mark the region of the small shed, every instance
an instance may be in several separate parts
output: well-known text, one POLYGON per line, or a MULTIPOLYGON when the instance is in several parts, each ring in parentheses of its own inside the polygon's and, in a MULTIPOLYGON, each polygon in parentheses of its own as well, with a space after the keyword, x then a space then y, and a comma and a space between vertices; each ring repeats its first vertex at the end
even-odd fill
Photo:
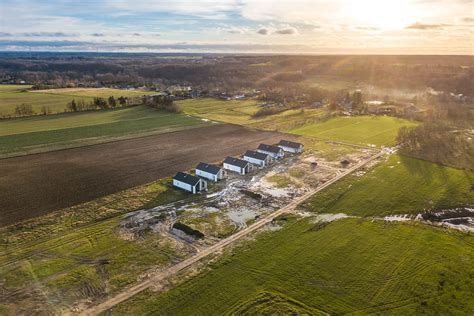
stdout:
POLYGON ((260 144, 257 150, 257 152, 264 153, 269 155, 273 158, 276 159, 283 158, 284 156, 284 151, 280 147, 266 144, 260 144))
POLYGON ((304 145, 300 143, 286 140, 280 140, 278 146, 286 152, 295 153, 299 153, 303 152, 304 148, 304 145))
POLYGON ((205 162, 202 162, 197 165, 196 170, 196 175, 200 177, 202 177, 215 182, 224 179, 225 175, 224 169, 216 165, 204 163, 205 162))
POLYGON ((223 167, 224 169, 232 171, 237 172, 242 175, 244 175, 250 172, 252 168, 251 164, 248 161, 237 158, 232 157, 228 157, 224 160, 223 167))
POLYGON ((251 163, 260 167, 264 167, 268 166, 271 162, 272 158, 268 154, 250 150, 247 150, 243 157, 243 159, 251 163))
POLYGON ((173 178, 173 186, 177 187, 184 190, 192 193, 195 194, 202 191, 206 191, 207 189, 207 182, 204 180, 196 176, 189 174, 181 172, 178 172, 173 178))

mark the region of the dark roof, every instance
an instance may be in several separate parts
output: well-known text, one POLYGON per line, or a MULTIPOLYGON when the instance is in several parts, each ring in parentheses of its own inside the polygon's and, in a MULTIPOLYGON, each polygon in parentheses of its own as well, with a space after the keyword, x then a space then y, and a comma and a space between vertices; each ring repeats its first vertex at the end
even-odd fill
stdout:
POLYGON ((200 179, 199 177, 191 175, 186 173, 180 172, 179 172, 172 178, 174 179, 181 182, 194 186, 199 183, 200 179))
POLYGON ((197 165, 196 169, 202 170, 202 171, 210 173, 215 175, 219 173, 221 169, 219 166, 214 165, 201 162, 197 165))
POLYGON ((260 160, 266 160, 268 156, 267 154, 254 151, 248 149, 244 155, 245 156, 260 160))
POLYGON ((299 147, 303 145, 301 143, 295 142, 284 140, 280 140, 279 144, 277 145, 279 145, 292 148, 301 148, 299 147))
POLYGON ((240 167, 241 168, 245 168, 249 163, 250 162, 237 158, 232 157, 228 157, 224 160, 224 164, 225 163, 240 167))
POLYGON ((262 150, 268 152, 277 153, 277 154, 282 150, 279 147, 265 144, 260 144, 258 148, 260 150, 262 150))

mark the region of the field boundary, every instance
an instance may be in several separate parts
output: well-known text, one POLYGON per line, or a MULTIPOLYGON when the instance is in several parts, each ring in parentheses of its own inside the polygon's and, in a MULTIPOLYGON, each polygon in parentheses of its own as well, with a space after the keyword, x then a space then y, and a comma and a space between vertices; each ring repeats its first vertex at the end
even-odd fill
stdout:
POLYGON ((174 128, 170 128, 165 130, 153 130, 146 132, 133 133, 126 135, 113 137, 107 136, 91 137, 91 138, 69 141, 65 144, 57 143, 57 146, 52 146, 48 144, 35 146, 32 146, 30 150, 16 152, 5 154, 0 154, 0 160, 5 159, 39 154, 51 152, 62 151, 77 148, 88 147, 103 144, 123 141, 125 140, 136 139, 179 132, 190 129, 209 127, 211 125, 198 125, 194 126, 182 126, 174 128))

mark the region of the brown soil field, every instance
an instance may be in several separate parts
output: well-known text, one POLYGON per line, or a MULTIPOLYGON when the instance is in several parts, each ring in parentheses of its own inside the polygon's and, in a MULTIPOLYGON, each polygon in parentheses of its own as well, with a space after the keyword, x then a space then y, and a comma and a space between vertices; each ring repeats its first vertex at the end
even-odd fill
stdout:
POLYGON ((277 143, 282 137, 281 133, 256 131, 239 126, 220 124, 211 126, 169 133, 64 150, 5 159, 0 160, 0 226, 5 226, 46 214, 52 211, 71 206, 126 189, 151 182, 157 179, 173 175, 175 172, 192 168, 200 161, 213 162, 222 160, 226 155, 240 155, 247 149, 255 148, 260 142, 277 143))

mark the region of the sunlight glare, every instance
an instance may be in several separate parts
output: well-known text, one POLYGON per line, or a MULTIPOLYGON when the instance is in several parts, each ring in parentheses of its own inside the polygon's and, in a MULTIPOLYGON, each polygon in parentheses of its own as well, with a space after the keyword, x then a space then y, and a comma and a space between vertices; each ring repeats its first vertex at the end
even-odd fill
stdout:
POLYGON ((402 28, 412 22, 416 19, 415 8, 410 2, 410 0, 358 0, 356 1, 350 1, 349 9, 351 17, 358 23, 383 29, 397 29, 402 28))

